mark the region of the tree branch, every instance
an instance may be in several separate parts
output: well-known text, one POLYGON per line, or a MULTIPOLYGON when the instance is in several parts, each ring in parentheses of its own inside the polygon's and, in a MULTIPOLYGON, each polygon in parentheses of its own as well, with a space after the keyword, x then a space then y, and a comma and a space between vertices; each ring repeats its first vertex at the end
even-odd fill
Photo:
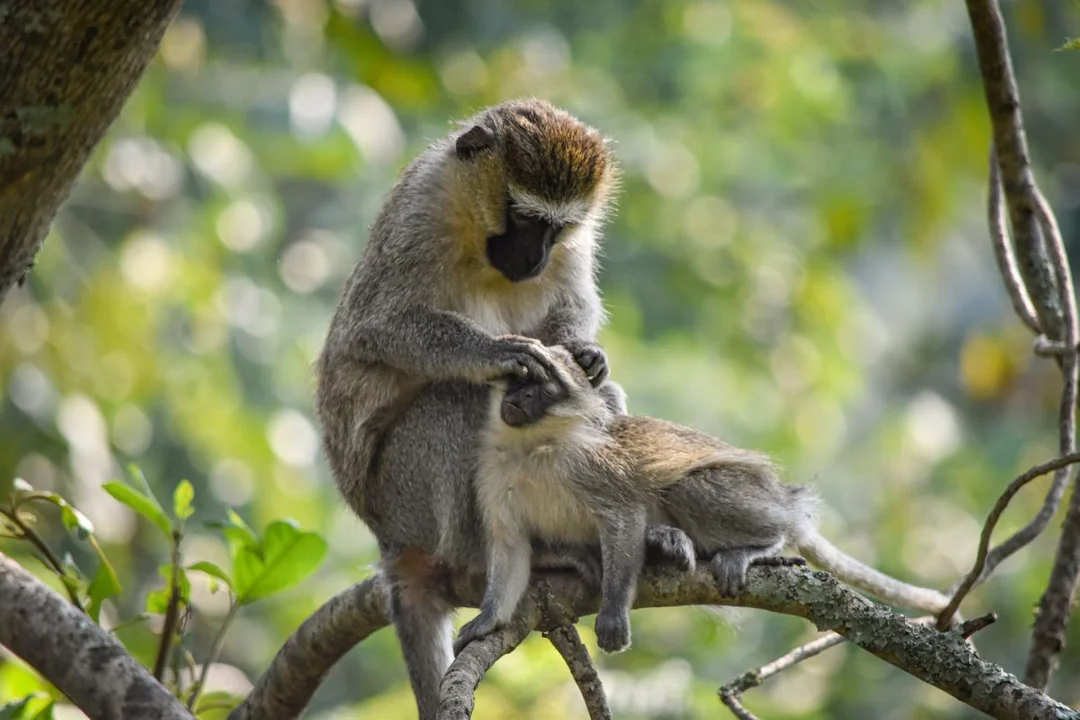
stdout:
MULTIPOLYGON (((997 0, 966 0, 992 126, 995 149, 1007 203, 1019 269, 1048 346, 1062 349, 1059 362, 1064 378, 1059 420, 1059 455, 1066 456, 1076 451, 1075 421, 1078 372, 1077 345, 1078 339, 1076 302, 1067 257, 1057 223, 1033 176, 1024 129, 1019 94, 1008 50, 1006 30, 997 0)), ((1064 629, 1071 612, 1080 575, 1080 497, 1074 492, 1067 512, 1051 575, 1039 604, 1025 678, 1033 687, 1046 688, 1065 640, 1064 629)), ((1041 510, 1031 523, 988 555, 982 573, 983 578, 1000 561, 1035 538, 1044 529, 1056 511, 1071 473, 1063 467, 1055 476, 1041 510)), ((1020 296, 1018 300, 1014 274, 1006 266, 1001 271, 1015 308, 1026 325, 1032 326, 1020 296)), ((997 182, 991 172, 991 233, 1001 261, 1002 243, 999 237, 1000 215, 993 210, 997 182)))
POLYGON ((979 66, 992 124, 993 143, 1000 166, 1020 272, 1030 293, 1038 317, 1041 330, 1050 340, 1062 340, 1065 334, 1065 323, 1050 260, 1040 234, 1033 201, 1035 181, 1031 167, 1018 90, 1008 50, 1005 26, 996 0, 967 0, 966 4, 973 32, 979 66))
POLYGON ((581 693, 591 720, 611 720, 612 716, 603 686, 596 668, 574 625, 564 625, 544 634, 564 659, 581 693))
POLYGON ((166 28, 182 0, 37 0, 4 3, 0 34, 0 162, 0 300, 27 273, 56 212, 69 193, 92 150, 115 118, 154 54, 166 28))
POLYGON ((1012 481, 996 502, 985 523, 982 532, 974 566, 952 594, 951 600, 938 616, 938 629, 944 629, 948 627, 960 604, 974 585, 990 573, 994 569, 987 564, 989 543, 996 524, 1014 496, 1031 481, 1050 472, 1058 471, 1080 461, 1080 453, 1074 453, 1034 466, 1012 481))
POLYGON ((754 670, 748 671, 722 686, 718 691, 721 700, 739 720, 757 720, 757 717, 747 710, 741 703, 741 696, 746 690, 759 686, 768 678, 845 641, 844 637, 834 632, 830 632, 818 638, 794 649, 781 657, 754 670))
MULTIPOLYGON (((833 630, 863 649, 993 717, 1030 720, 1040 718, 1080 718, 1079 714, 978 656, 959 631, 940 632, 931 627, 909 622, 906 618, 851 591, 827 573, 801 568, 753 567, 749 570, 747 591, 739 598, 721 597, 708 570, 682 574, 645 571, 638 585, 637 608, 700 605, 735 605, 804 617, 822 630, 833 630)), ((246 701, 231 718, 293 717, 301 711, 328 668, 349 649, 337 635, 361 639, 387 624, 386 603, 388 594, 380 576, 376 576, 335 597, 316 612, 286 644, 297 657, 311 658, 312 662, 291 661, 284 648, 256 687, 265 695, 274 675, 285 672, 293 689, 305 687, 307 693, 286 693, 294 704, 279 706, 275 715, 267 714, 259 704, 246 701), (328 657, 321 657, 318 648, 327 648, 328 657), (331 634, 324 638, 315 628, 331 634), (347 601, 354 592, 358 600, 347 601)), ((597 595, 574 576, 551 574, 534 583, 509 631, 472 652, 472 643, 458 658, 456 680, 467 684, 498 658, 492 653, 510 645, 515 638, 525 638, 529 629, 551 630, 574 618, 595 613, 599 603, 597 595), (554 607, 554 618, 544 617, 541 608, 554 607)), ((454 605, 476 607, 484 592, 482 579, 460 578, 450 588, 454 605)))
POLYGON ((335 595, 300 626, 286 642, 245 701, 229 715, 229 720, 239 720, 295 717, 303 710, 328 672, 341 657, 369 635, 387 625, 389 597, 388 587, 377 574, 335 595))
POLYGON ((92 718, 157 718, 161 720, 191 720, 191 716, 170 693, 127 653, 114 636, 105 631, 50 588, 31 575, 12 559, 0 552, 0 643, 22 658, 64 693, 77 706, 92 718))
POLYGON ((497 660, 517 647, 540 622, 540 613, 535 602, 528 598, 523 607, 512 621, 505 626, 468 644, 458 655, 447 670, 440 685, 440 701, 436 720, 466 720, 472 716, 475 690, 485 673, 497 660))

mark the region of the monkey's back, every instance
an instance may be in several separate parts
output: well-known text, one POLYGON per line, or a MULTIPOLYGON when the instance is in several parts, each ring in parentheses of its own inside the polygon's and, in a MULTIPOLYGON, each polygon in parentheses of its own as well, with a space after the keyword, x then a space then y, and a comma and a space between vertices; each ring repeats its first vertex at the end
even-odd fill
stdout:
POLYGON ((674 423, 644 416, 625 416, 614 420, 608 429, 623 456, 620 461, 643 483, 659 496, 659 504, 672 523, 688 534, 699 549, 709 552, 719 549, 741 547, 770 547, 783 544, 800 524, 806 521, 812 497, 806 488, 784 484, 780 481, 775 464, 763 453, 735 447, 705 433, 674 423))

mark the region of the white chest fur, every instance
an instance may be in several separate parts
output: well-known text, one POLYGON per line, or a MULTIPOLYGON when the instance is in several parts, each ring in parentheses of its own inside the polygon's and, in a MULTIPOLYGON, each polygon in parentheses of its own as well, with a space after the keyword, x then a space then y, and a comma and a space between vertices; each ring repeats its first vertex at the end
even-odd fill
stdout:
POLYGON ((544 539, 577 542, 597 541, 598 535, 597 522, 571 483, 564 479, 575 470, 567 466, 565 450, 550 446, 540 446, 523 453, 512 448, 489 452, 478 488, 481 498, 496 524, 506 523, 510 527, 516 527, 532 536, 544 539))
POLYGON ((504 285, 497 290, 483 287, 475 288, 465 294, 460 311, 492 335, 515 334, 535 335, 539 330, 554 301, 554 294, 547 284, 520 283, 512 286, 504 285))

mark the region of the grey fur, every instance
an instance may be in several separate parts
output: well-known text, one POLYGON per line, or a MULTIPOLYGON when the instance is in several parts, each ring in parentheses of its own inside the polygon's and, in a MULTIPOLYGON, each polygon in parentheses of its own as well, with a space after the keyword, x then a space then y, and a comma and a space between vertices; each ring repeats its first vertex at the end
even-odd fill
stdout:
POLYGON ((770 562, 786 546, 792 546, 820 566, 858 588, 891 603, 936 613, 948 602, 940 592, 903 583, 861 563, 837 549, 816 531, 817 499, 809 487, 782 484, 771 460, 761 453, 736 448, 685 427, 650 418, 614 414, 602 392, 592 388, 568 352, 550 348, 561 363, 557 384, 504 380, 492 401, 476 482, 480 510, 488 538, 489 578, 481 615, 460 631, 455 649, 509 621, 519 601, 529 569, 528 538, 584 542, 599 538, 603 559, 603 593, 596 624, 599 647, 610 652, 625 649, 630 643, 629 612, 645 550, 642 530, 646 520, 680 529, 691 539, 698 557, 707 557, 721 592, 732 597, 744 590, 748 566, 756 562, 770 562))
MULTIPOLYGON (((473 497, 478 433, 486 417, 489 389, 484 383, 513 374, 544 379, 555 369, 544 343, 568 346, 617 412, 625 411, 624 393, 607 380, 607 360, 594 339, 604 317, 594 277, 597 235, 616 176, 602 138, 592 129, 541 101, 518 101, 487 109, 423 152, 404 171, 374 223, 366 246, 343 291, 318 362, 316 406, 329 464, 343 497, 377 537, 384 569, 394 584, 393 617, 422 718, 435 716, 438 685, 450 657, 448 573, 484 573, 486 553, 473 497), (508 197, 532 218, 550 214, 562 233, 540 235, 551 244, 536 277, 515 283, 490 264, 484 249, 492 236, 516 242, 508 233, 508 197)), ((600 575, 586 546, 539 545, 536 565, 567 564, 587 574, 600 575)), ((658 552, 681 550, 678 542, 659 534, 658 552)))

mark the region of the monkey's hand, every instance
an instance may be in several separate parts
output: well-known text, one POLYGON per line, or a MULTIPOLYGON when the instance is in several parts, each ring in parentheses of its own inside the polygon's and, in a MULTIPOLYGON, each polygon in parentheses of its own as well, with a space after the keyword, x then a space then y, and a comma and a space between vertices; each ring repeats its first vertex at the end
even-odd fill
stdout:
POLYGON ((609 375, 609 368, 606 354, 598 344, 592 342, 577 340, 572 340, 561 343, 573 356, 576 362, 586 374, 594 388, 602 384, 609 375))
POLYGON ((624 651, 630 647, 631 640, 630 619, 628 613, 601 609, 596 618, 594 627, 598 646, 607 653, 614 653, 624 651))
POLYGON ((515 376, 524 379, 534 380, 541 383, 556 376, 555 369, 557 362, 543 343, 533 338, 511 334, 496 337, 495 377, 515 376))
POLYGON ((680 529, 664 525, 649 525, 646 529, 645 537, 646 549, 646 566, 671 566, 678 570, 686 572, 693 571, 696 564, 695 552, 691 539, 680 529))
POLYGON ((453 645, 453 649, 455 657, 472 641, 487 635, 497 629, 499 625, 495 612, 489 608, 483 608, 478 616, 463 626, 459 632, 458 636, 453 645))

